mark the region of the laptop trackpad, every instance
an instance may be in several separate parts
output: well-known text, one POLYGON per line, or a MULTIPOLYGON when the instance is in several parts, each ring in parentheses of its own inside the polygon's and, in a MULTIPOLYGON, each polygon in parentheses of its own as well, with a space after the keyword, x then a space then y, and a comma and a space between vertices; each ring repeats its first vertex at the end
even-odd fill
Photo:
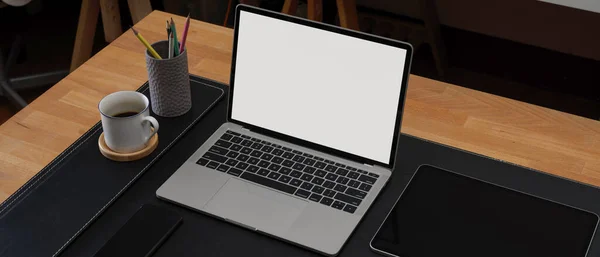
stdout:
POLYGON ((231 177, 227 182, 208 203, 205 207, 206 211, 239 223, 256 228, 258 230, 274 234, 283 235, 294 222, 306 206, 307 202, 293 197, 282 194, 270 189, 245 182, 231 177))

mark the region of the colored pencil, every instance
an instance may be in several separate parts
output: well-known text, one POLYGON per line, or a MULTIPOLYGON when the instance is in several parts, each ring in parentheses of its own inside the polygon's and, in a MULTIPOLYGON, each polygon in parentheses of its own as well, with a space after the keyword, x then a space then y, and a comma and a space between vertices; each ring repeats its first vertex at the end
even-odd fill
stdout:
POLYGON ((172 37, 171 28, 169 20, 166 20, 166 27, 168 43, 168 58, 172 58, 172 46, 173 48, 172 41, 172 37))
POLYGON ((155 50, 143 37, 139 32, 132 27, 131 28, 134 34, 139 40, 148 50, 156 59, 162 59, 161 57, 155 50))
POLYGON ((170 32, 171 28, 170 30, 170 24, 168 20, 166 22, 166 27, 167 35, 168 39, 170 39, 170 35, 171 31, 170 32))
POLYGON ((190 16, 188 13, 184 27, 184 30, 182 36, 181 44, 179 53, 181 54, 185 50, 185 46, 188 32, 189 30, 190 20, 190 16))
POLYGON ((176 28, 175 24, 172 18, 171 19, 171 31, 173 35, 174 40, 175 56, 179 53, 179 43, 177 35, 176 28))
POLYGON ((169 35, 168 44, 168 59, 173 58, 174 51, 173 44, 173 34, 171 34, 169 35))

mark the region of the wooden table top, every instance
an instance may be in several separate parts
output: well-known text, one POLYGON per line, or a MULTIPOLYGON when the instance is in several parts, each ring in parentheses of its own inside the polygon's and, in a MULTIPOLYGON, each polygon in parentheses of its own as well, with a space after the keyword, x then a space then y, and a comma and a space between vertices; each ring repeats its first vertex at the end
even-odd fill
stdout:
MULTIPOLYGON (((600 122, 517 101, 417 76, 411 74, 401 132, 505 161, 590 184, 600 186, 600 122)), ((0 127, 0 201, 3 201, 101 119, 96 106, 103 96, 119 90, 135 90, 147 80, 144 55, 144 46, 128 31, 9 120, 0 127)), ((190 73, 225 83, 229 80, 233 33, 231 29, 194 20, 191 24, 187 42, 190 73)), ((149 42, 165 39, 164 21, 172 16, 179 26, 184 25, 184 18, 159 11, 155 11, 135 26, 149 42)))

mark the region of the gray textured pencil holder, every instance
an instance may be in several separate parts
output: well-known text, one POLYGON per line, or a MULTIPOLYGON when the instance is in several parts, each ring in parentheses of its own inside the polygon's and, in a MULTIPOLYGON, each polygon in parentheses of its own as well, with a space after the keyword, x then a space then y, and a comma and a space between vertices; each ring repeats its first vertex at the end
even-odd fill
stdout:
POLYGON ((157 115, 165 117, 176 117, 184 114, 190 110, 192 105, 187 58, 187 50, 173 58, 168 59, 168 40, 153 43, 152 46, 163 59, 157 59, 152 56, 148 50, 146 50, 146 62, 149 84, 152 109, 157 115))

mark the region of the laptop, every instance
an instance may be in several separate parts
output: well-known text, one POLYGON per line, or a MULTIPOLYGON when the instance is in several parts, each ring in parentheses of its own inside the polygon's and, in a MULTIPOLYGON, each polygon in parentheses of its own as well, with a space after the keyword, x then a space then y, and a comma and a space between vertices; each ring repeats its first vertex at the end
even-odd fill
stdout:
POLYGON ((331 256, 337 255, 392 175, 413 48, 409 44, 342 28, 244 5, 237 5, 227 120, 175 172, 156 192, 157 197, 314 251, 331 256))

